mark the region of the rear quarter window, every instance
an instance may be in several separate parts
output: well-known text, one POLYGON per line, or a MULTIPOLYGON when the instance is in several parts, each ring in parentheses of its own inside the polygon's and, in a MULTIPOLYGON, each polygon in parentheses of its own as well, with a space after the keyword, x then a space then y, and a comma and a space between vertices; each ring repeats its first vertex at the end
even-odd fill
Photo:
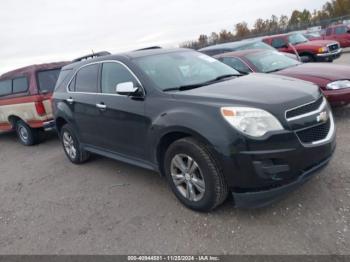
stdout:
POLYGON ((12 93, 12 80, 2 80, 4 81, 0 81, 0 96, 3 96, 8 95, 12 93))
POLYGON ((61 69, 54 69, 50 70, 37 71, 37 76, 38 84, 40 92, 45 92, 43 93, 49 92, 49 93, 53 92, 56 85, 61 69))
POLYGON ((19 93, 26 92, 28 89, 28 81, 26 77, 22 77, 14 79, 13 80, 13 93, 19 93))

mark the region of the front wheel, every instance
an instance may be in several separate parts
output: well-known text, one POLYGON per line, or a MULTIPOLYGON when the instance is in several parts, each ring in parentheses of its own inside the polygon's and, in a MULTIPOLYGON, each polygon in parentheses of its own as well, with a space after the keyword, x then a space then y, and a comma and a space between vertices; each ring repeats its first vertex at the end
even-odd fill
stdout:
POLYGON ((172 190, 176 196, 183 204, 191 209, 199 211, 210 211, 225 201, 228 194, 228 190, 226 182, 220 170, 218 169, 214 160, 209 153, 205 145, 191 138, 185 138, 174 142, 167 150, 164 163, 165 171, 168 181, 172 190))
POLYGON ((81 149, 79 141, 73 130, 69 124, 67 124, 62 127, 61 132, 61 139, 64 151, 66 155, 71 162, 75 164, 79 164, 83 163, 87 161, 89 157, 89 153, 82 149, 81 149))

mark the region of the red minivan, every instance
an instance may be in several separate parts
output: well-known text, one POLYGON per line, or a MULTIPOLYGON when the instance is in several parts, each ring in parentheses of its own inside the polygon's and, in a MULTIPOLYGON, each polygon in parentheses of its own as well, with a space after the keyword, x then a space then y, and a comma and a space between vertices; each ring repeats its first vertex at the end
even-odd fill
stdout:
POLYGON ((18 69, 4 74, 0 76, 0 131, 16 131, 20 142, 24 145, 29 146, 38 143, 40 139, 40 131, 47 130, 54 128, 54 123, 52 115, 51 97, 61 69, 67 62, 49 63, 48 64, 34 65, 18 69))

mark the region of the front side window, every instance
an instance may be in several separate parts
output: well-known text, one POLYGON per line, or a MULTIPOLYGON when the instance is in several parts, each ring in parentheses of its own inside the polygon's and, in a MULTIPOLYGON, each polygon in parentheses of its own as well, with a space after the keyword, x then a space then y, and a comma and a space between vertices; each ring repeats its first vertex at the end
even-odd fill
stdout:
POLYGON ((4 81, 0 81, 0 96, 8 95, 12 93, 12 80, 2 80, 4 81))
POLYGON ((302 43, 308 42, 308 39, 306 37, 299 33, 295 34, 292 34, 288 36, 288 41, 293 45, 299 44, 302 43))
POLYGON ((134 61, 139 67, 150 79, 158 89, 162 90, 192 85, 199 85, 199 84, 211 81, 219 77, 227 75, 239 75, 239 73, 235 70, 215 59, 201 53, 186 51, 174 52, 135 58, 134 61))
POLYGON ((255 53, 251 54, 245 56, 257 69, 258 72, 267 73, 278 71, 284 69, 295 66, 300 64, 301 63, 280 53, 275 51, 271 52, 270 51, 266 51, 266 52, 255 53))
POLYGON ((349 29, 345 26, 341 27, 339 27, 335 28, 335 34, 338 35, 346 34, 348 30, 349 29))
POLYGON ((41 71, 37 72, 37 76, 39 88, 41 92, 53 92, 60 73, 60 69, 52 69, 54 70, 49 70, 41 71))
POLYGON ((88 65, 84 67, 79 70, 76 76, 75 83, 75 91, 78 92, 96 93, 99 91, 98 90, 97 86, 98 82, 99 64, 91 64, 93 65, 88 65))
POLYGON ((234 57, 225 57, 222 59, 222 63, 223 62, 236 70, 241 73, 250 73, 251 71, 248 66, 239 59, 234 57))
POLYGON ((116 86, 121 83, 129 82, 133 82, 135 87, 137 84, 137 82, 135 78, 126 67, 121 64, 112 62, 107 62, 109 63, 104 63, 102 66, 101 89, 102 93, 110 93, 115 94, 116 92, 116 86))
POLYGON ((22 77, 14 79, 13 80, 13 93, 17 93, 26 92, 28 89, 28 82, 26 77, 22 77))

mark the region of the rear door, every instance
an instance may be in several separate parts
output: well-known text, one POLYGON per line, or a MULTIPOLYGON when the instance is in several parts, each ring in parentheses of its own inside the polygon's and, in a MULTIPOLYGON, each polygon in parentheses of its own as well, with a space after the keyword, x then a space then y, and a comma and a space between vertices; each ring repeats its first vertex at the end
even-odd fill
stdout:
POLYGON ((78 133, 81 143, 93 145, 97 145, 99 138, 98 129, 96 123, 96 119, 100 116, 100 112, 96 105, 98 103, 99 93, 98 89, 99 75, 100 64, 99 63, 87 65, 81 68, 71 82, 69 86, 69 92, 67 101, 73 113, 74 124, 78 133))
POLYGON ((99 147, 124 155, 139 158, 145 158, 145 146, 147 134, 147 130, 146 126, 147 120, 144 114, 145 105, 143 97, 135 97, 124 95, 118 95, 116 92, 116 86, 121 83, 129 82, 133 82, 135 86, 141 86, 141 84, 134 75, 124 64, 115 61, 113 62, 103 62, 101 70, 101 94, 97 103, 106 107, 100 109, 96 128, 99 135, 99 147))

